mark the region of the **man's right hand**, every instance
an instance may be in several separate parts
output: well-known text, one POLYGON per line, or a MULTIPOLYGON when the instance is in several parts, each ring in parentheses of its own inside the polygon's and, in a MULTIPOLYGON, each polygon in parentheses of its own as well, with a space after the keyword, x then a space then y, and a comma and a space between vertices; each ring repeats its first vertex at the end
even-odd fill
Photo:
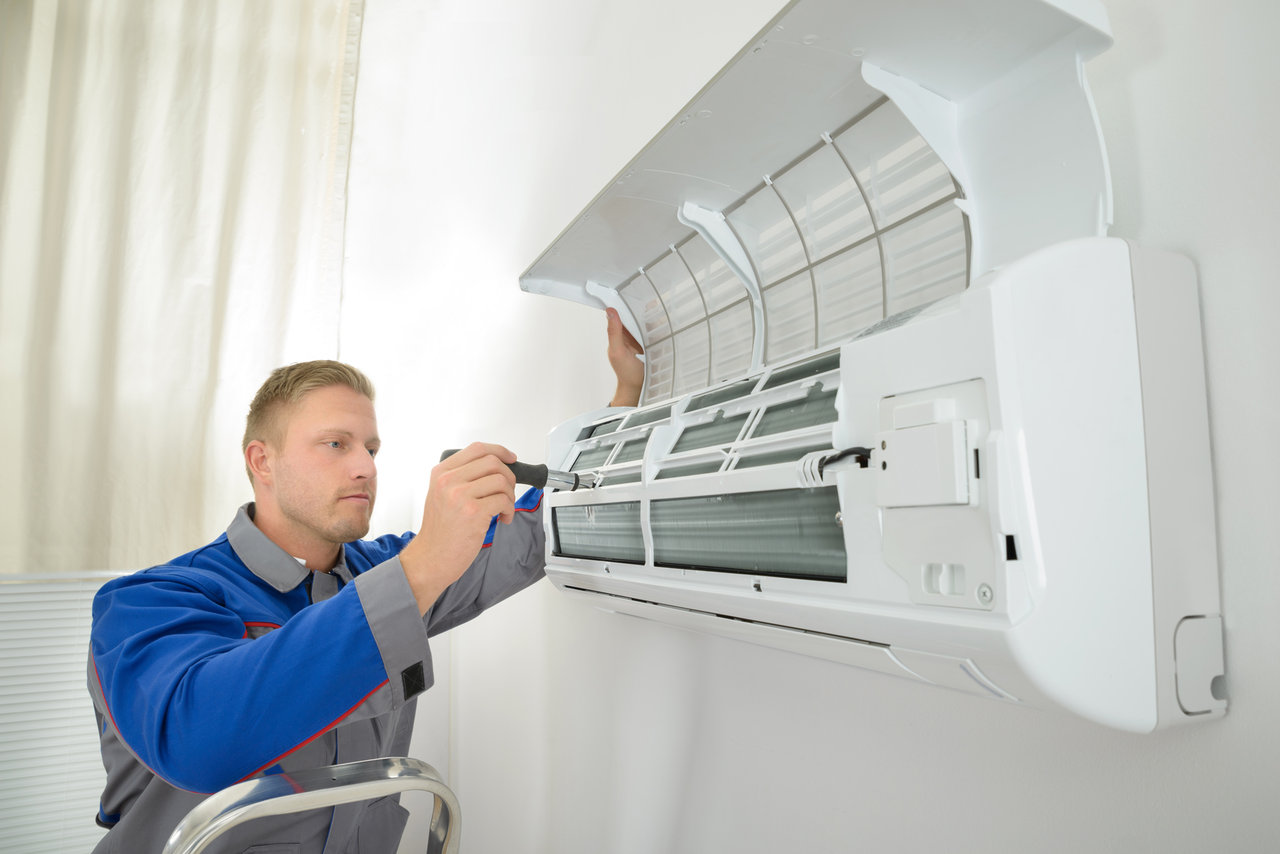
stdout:
POLYGON ((417 535, 401 552, 400 559, 421 614, 425 613, 449 585, 459 578, 472 563, 482 546, 492 519, 497 516, 505 525, 514 517, 515 477, 506 465, 516 461, 515 453, 499 445, 474 443, 449 457, 433 468, 421 526, 417 535))

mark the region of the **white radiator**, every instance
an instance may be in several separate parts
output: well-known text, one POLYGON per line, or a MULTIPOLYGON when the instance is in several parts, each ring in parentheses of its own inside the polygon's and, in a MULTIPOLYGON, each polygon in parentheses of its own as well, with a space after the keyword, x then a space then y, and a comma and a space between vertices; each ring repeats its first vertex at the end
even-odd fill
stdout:
POLYGON ((86 663, 93 594, 112 574, 103 573, 71 577, 43 576, 0 577, 0 848, 28 854, 56 854, 90 850, 105 832, 94 823, 105 774, 101 763, 94 714, 86 688, 86 663))

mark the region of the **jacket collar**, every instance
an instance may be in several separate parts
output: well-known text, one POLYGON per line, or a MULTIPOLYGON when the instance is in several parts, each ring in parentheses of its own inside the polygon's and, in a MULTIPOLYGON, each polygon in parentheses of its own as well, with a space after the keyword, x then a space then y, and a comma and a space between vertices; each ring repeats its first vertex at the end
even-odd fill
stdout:
MULTIPOLYGON (((251 572, 280 592, 288 592, 303 582, 311 572, 300 560, 290 555, 265 535, 253 522, 254 503, 250 502, 240 507, 227 530, 228 541, 235 553, 251 572)), ((352 577, 346 563, 346 551, 345 546, 339 551, 338 562, 332 570, 344 583, 350 582, 352 577)))

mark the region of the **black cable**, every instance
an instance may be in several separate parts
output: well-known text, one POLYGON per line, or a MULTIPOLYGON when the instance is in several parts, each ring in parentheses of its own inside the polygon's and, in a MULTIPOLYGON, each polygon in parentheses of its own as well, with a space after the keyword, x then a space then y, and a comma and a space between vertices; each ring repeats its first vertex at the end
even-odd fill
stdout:
POLYGON ((835 453, 826 457, 819 461, 818 468, 819 476, 823 475, 823 471, 827 465, 846 458, 850 456, 854 456, 855 460, 861 468, 868 468, 872 449, 864 447, 852 447, 835 453))

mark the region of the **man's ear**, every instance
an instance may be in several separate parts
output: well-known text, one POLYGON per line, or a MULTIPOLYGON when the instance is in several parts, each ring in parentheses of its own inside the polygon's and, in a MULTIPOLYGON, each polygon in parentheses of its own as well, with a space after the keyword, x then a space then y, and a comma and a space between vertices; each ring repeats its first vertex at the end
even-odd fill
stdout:
POLYGON ((245 448, 245 461, 255 484, 260 483, 267 484, 271 483, 271 461, 266 444, 261 440, 252 440, 245 448))

